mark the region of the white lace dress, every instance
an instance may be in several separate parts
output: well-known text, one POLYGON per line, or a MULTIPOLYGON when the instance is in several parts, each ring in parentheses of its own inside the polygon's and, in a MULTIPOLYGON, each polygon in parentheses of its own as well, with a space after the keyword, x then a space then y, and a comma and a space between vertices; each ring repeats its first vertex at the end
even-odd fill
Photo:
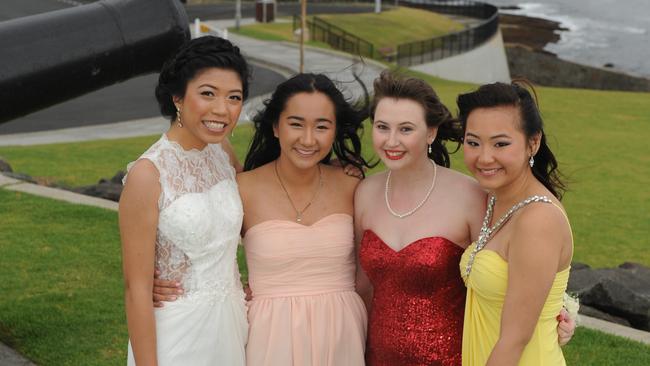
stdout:
MULTIPOLYGON (((166 302, 164 307, 155 309, 158 361, 159 365, 232 366, 245 365, 245 350, 248 328, 245 302, 236 261, 236 255, 243 215, 242 206, 235 179, 235 172, 229 162, 229 158, 220 145, 208 145, 202 150, 185 150, 178 144, 168 140, 165 134, 139 158, 151 160, 160 173, 159 221, 156 242, 156 266, 161 272, 161 279, 180 281, 185 292, 176 302, 166 302)), ((135 365, 131 347, 129 342, 128 365, 135 365)))

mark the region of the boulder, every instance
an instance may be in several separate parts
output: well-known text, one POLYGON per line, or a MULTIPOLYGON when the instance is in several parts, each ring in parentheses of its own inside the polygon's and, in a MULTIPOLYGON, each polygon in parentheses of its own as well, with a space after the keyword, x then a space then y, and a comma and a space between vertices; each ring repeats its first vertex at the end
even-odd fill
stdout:
POLYGON ((122 179, 125 175, 125 171, 118 171, 111 179, 100 179, 97 185, 84 186, 71 189, 75 192, 91 196, 107 199, 114 201, 119 201, 122 189, 122 179))
POLYGON ((582 269, 572 271, 568 288, 569 293, 576 293, 580 298, 581 304, 586 305, 613 316, 626 319, 634 328, 650 331, 650 269, 640 264, 626 263, 617 268, 601 269, 582 269))
POLYGON ((4 158, 0 157, 0 172, 13 172, 13 171, 10 165, 4 158))

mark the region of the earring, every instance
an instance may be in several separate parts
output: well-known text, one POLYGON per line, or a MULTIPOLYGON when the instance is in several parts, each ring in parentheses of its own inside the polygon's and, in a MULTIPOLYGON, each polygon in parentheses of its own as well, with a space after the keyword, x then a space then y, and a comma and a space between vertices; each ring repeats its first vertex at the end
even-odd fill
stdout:
POLYGON ((432 148, 431 144, 429 144, 428 149, 428 154, 431 154, 432 152, 432 148))
POLYGON ((528 160, 529 166, 532 168, 533 167, 535 162, 533 157, 531 154, 529 161, 528 160))
POLYGON ((183 126, 181 118, 181 114, 179 109, 177 107, 177 111, 176 122, 179 128, 182 128, 183 126))

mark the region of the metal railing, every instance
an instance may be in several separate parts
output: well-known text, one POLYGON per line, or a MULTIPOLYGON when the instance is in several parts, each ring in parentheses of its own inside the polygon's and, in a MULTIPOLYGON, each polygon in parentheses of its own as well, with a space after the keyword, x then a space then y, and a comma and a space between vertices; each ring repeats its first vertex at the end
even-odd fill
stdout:
MULTIPOLYGON (((309 38, 310 40, 323 42, 338 50, 353 54, 371 58, 375 57, 375 49, 373 44, 342 29, 318 17, 307 17, 307 27, 309 31, 309 38)), ((300 16, 294 14, 293 19, 293 29, 294 31, 300 27, 300 16)))
POLYGON ((478 25, 453 33, 425 40, 411 42, 398 45, 394 61, 400 66, 410 66, 438 60, 465 52, 475 48, 490 39, 498 30, 498 9, 492 5, 480 2, 456 0, 439 1, 431 0, 402 0, 399 5, 428 10, 439 13, 457 15, 482 19, 478 25))

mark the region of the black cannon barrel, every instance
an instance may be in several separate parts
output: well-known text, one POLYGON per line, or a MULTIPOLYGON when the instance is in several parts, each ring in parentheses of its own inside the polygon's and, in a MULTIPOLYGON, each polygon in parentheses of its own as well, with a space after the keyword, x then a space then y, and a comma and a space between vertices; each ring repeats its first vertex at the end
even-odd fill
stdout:
POLYGON ((7 21, 0 23, 0 123, 13 119, 52 105, 136 76, 159 71, 165 59, 190 37, 187 17, 180 0, 103 0, 94 3, 7 21))

